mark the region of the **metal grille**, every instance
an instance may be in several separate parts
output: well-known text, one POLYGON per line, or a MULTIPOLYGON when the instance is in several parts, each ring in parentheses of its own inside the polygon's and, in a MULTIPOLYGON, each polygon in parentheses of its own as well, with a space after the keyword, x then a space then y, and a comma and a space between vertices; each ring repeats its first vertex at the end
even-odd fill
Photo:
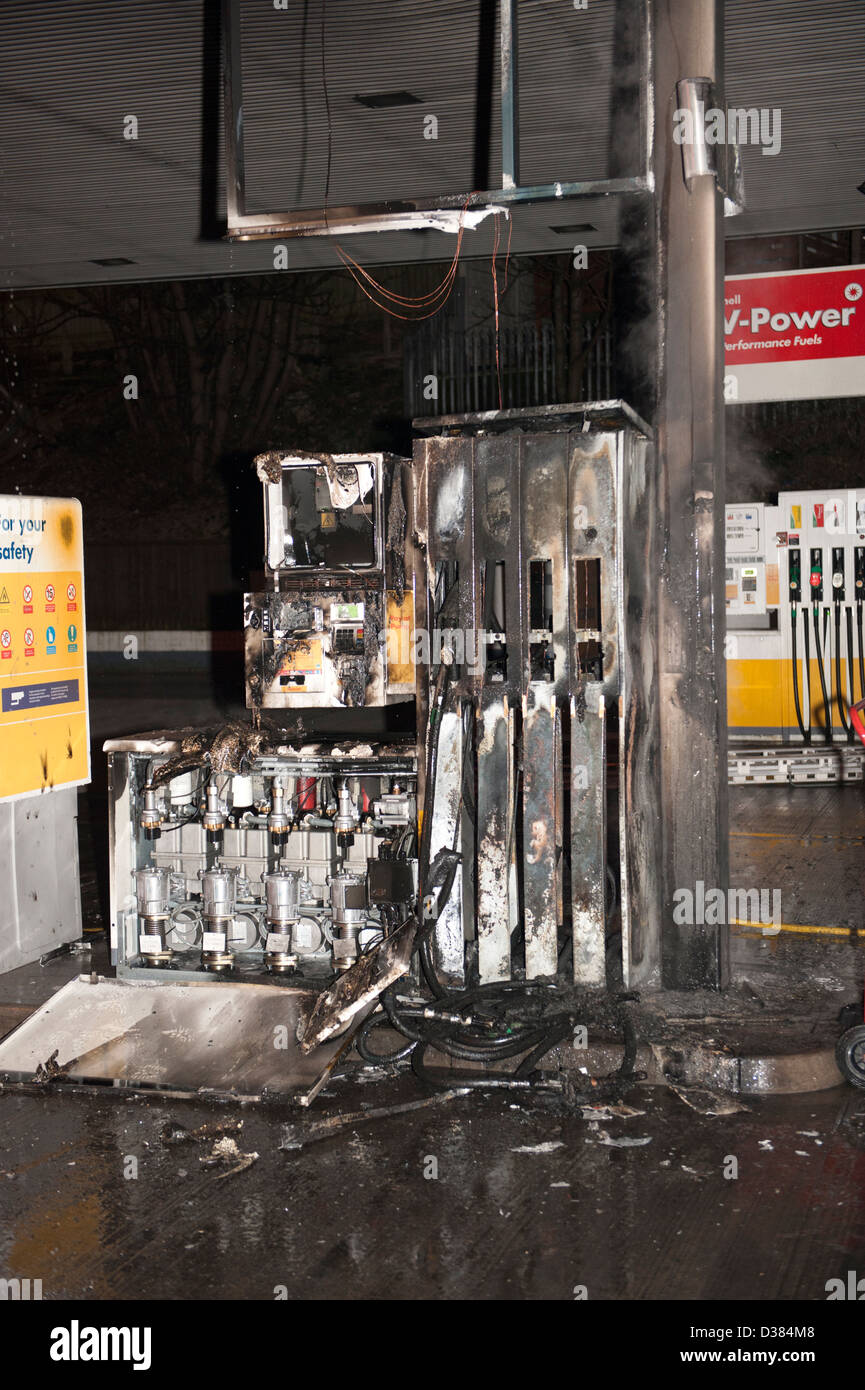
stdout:
MULTIPOLYGON (((571 396, 557 394, 556 379, 562 375, 561 364, 556 363, 554 325, 550 320, 535 323, 501 326, 499 333, 499 369, 497 374, 495 328, 489 325, 465 331, 450 323, 429 323, 407 341, 405 352, 405 411, 411 418, 499 409, 498 373, 501 377, 502 405, 504 409, 563 403, 571 396)), ((611 400, 615 395, 612 361, 612 336, 609 325, 600 330, 588 319, 583 326, 582 382, 576 398, 590 400, 611 400)), ((566 333, 563 358, 567 364, 569 352, 566 333)))

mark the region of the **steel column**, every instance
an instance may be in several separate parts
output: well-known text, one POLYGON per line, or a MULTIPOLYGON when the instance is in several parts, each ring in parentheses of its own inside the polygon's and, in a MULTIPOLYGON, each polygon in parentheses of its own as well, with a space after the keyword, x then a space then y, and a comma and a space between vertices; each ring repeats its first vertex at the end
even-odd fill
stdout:
POLYGON ((728 882, 726 720, 724 638, 723 197, 711 172, 693 180, 690 192, 683 177, 682 148, 672 140, 677 80, 686 77, 710 77, 720 98, 723 91, 723 0, 656 0, 654 45, 656 138, 654 145, 656 200, 654 211, 658 375, 657 438, 662 496, 665 500, 666 561, 660 591, 660 647, 664 884, 663 981, 670 988, 723 987, 729 975, 729 927, 702 924, 676 925, 672 919, 673 895, 678 888, 694 891, 698 882, 725 890, 728 882))

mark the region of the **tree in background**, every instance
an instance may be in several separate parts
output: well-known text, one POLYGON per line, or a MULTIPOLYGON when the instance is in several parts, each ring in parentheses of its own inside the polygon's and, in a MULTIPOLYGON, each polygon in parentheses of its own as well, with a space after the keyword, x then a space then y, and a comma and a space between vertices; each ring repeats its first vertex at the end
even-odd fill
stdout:
POLYGON ((161 527, 198 528, 200 533, 224 533, 228 526, 232 474, 244 457, 280 445, 315 448, 375 447, 376 422, 399 416, 402 391, 400 336, 382 332, 379 314, 337 273, 86 287, 7 295, 0 302, 0 406, 0 491, 77 494, 100 522, 122 521, 127 529, 145 528, 159 515, 161 527))

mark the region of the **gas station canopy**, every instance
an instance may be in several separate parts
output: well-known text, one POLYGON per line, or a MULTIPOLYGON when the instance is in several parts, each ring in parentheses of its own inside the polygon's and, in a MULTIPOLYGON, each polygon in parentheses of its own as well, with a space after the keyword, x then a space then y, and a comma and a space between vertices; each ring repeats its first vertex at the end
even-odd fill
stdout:
MULTIPOLYGON (((0 89, 0 142, 4 149, 3 259, 9 288, 261 273, 274 269, 272 244, 231 245, 223 239, 225 209, 219 7, 204 0, 144 0, 136 5, 8 0, 0 12, 0 44, 11 61, 0 89)), ((282 7, 237 0, 240 9, 247 195, 251 210, 322 208, 496 187, 502 162, 496 6, 475 0, 387 0, 373 25, 368 0, 342 0, 322 14, 322 0, 282 7)), ((726 105, 780 112, 781 147, 773 154, 747 144, 742 150, 746 211, 726 224, 729 237, 861 226, 865 218, 865 89, 849 76, 865 66, 865 21, 860 0, 726 0, 726 105)), ((583 10, 566 0, 519 0, 519 144, 521 184, 609 178, 615 74, 623 69, 616 0, 594 0, 583 10)), ((566 252, 576 243, 607 248, 618 240, 617 199, 593 198, 519 206, 513 216, 511 253, 566 252)), ((351 251, 364 264, 439 261, 453 256, 454 236, 434 229, 353 237, 351 251)), ((332 237, 290 240, 282 263, 291 270, 338 264, 332 237)), ((491 218, 465 236, 463 255, 489 254, 491 218)))

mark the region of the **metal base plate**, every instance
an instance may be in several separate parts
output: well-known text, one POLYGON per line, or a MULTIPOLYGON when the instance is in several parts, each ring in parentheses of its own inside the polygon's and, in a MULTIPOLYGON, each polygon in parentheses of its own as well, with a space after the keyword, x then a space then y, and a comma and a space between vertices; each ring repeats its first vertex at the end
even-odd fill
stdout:
POLYGON ((142 982, 81 975, 64 986, 0 1044, 0 1075, 14 1080, 55 1077, 80 1082, 107 1083, 194 1092, 202 1089, 248 1097, 313 1089, 345 1046, 345 1038, 327 1042, 305 1057, 299 1050, 296 1032, 312 1011, 316 993, 263 984, 142 982))

